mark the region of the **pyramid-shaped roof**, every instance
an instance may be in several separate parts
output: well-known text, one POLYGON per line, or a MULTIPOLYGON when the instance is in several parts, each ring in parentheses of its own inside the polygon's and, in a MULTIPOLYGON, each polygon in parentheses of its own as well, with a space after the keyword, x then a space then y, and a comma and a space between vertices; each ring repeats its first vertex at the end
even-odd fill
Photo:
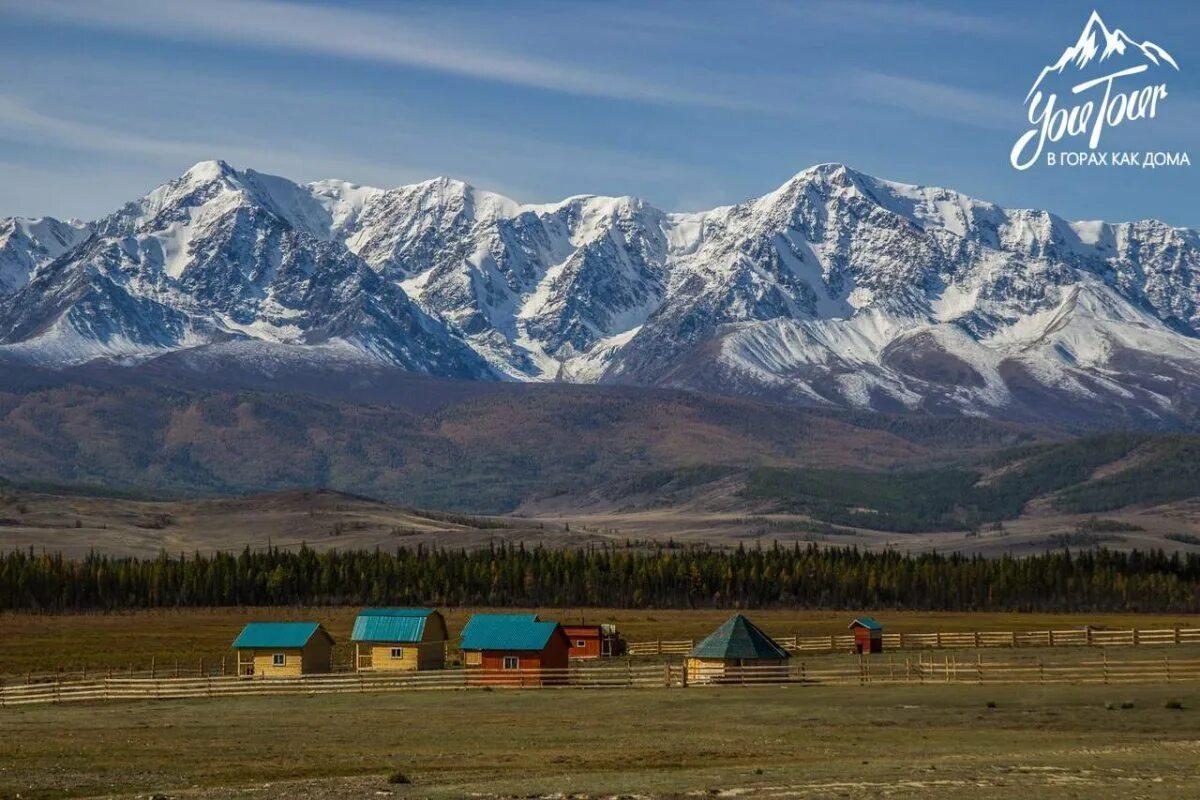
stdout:
POLYGON ((789 658, 789 654, 766 634, 740 613, 731 617, 691 651, 690 657, 718 659, 740 659, 744 660, 763 659, 779 660, 789 658))

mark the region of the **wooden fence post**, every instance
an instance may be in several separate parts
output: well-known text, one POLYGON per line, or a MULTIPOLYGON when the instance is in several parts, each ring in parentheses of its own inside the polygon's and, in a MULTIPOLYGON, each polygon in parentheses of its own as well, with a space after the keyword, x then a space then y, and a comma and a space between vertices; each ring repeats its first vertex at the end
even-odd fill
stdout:
POLYGON ((942 635, 940 631, 935 633, 936 647, 939 649, 941 649, 943 645, 942 642, 942 635))
POLYGON ((980 633, 976 629, 973 633, 974 646, 977 650, 980 646, 980 633))
POLYGON ((1017 647, 1017 635, 1015 630, 1010 632, 1010 640, 1012 649, 1017 647))
POLYGON ((662 641, 659 637, 656 641, 656 654, 662 656, 662 641))
POLYGON ((1140 646, 1140 641, 1139 630, 1135 628, 1131 630, 1132 638, 1132 644, 1135 646, 1140 646))
POLYGON ((1048 643, 1050 647, 1055 647, 1055 632, 1052 630, 1048 630, 1048 643))
POLYGON ((156 676, 156 659, 153 655, 151 659, 150 672, 150 678, 153 680, 156 676))
POLYGON ((1107 685, 1109 682, 1109 669, 1107 653, 1107 649, 1103 649, 1103 661, 1104 683, 1107 685))
POLYGON ((982 656, 981 652, 977 651, 977 684, 982 685, 983 683, 983 669, 982 656))
POLYGON ((1169 685, 1171 682, 1171 673, 1170 669, 1169 656, 1164 656, 1164 666, 1166 677, 1166 681, 1169 685))

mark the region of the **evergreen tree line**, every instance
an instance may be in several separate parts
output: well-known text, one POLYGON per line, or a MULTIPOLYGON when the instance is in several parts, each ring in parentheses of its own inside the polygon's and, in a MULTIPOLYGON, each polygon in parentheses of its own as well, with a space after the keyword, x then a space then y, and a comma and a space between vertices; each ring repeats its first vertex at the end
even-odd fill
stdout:
POLYGON ((56 554, 15 551, 0 555, 0 609, 56 611, 247 605, 381 605, 685 608, 837 607, 975 611, 1200 611, 1200 555, 1166 555, 1162 550, 1118 552, 1103 549, 1053 552, 1021 558, 862 552, 854 548, 819 548, 814 545, 723 550, 709 548, 627 547, 557 550, 516 545, 477 550, 415 549, 316 552, 308 548, 139 558, 92 555, 75 561, 56 554))

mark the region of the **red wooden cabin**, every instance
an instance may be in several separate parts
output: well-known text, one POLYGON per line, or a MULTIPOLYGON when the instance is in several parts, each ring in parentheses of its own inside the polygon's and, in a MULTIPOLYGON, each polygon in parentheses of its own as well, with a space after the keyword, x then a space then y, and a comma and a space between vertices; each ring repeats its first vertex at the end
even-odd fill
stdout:
POLYGON ((602 631, 600 625, 564 625, 563 630, 569 641, 569 657, 573 659, 592 659, 601 657, 602 631))
POLYGON ((853 630, 855 639, 854 647, 855 653, 862 654, 881 653, 883 649, 882 642, 883 627, 872 617, 860 617, 853 620, 848 628, 853 630))
POLYGON ((564 625, 563 630, 570 642, 569 657, 573 659, 591 659, 623 655, 624 651, 624 642, 620 637, 614 624, 579 625, 564 625))
POLYGON ((518 687, 547 685, 566 682, 566 671, 569 665, 570 642, 559 623, 538 620, 535 614, 475 614, 463 629, 461 643, 468 684, 518 687))

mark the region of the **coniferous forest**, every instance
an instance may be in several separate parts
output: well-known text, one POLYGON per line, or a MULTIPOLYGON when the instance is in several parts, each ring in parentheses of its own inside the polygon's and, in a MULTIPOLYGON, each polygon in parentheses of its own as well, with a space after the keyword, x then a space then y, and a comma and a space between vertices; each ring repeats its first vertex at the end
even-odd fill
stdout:
POLYGON ((41 611, 98 610, 200 606, 313 604, 562 607, 699 608, 878 608, 963 611, 1200 611, 1200 556, 1155 552, 1115 552, 1102 549, 1052 552, 1018 559, 929 554, 913 556, 801 545, 732 550, 632 546, 583 550, 528 549, 519 545, 471 551, 427 549, 329 552, 269 550, 139 559, 94 555, 76 562, 57 555, 18 551, 0 555, 0 609, 41 611))

